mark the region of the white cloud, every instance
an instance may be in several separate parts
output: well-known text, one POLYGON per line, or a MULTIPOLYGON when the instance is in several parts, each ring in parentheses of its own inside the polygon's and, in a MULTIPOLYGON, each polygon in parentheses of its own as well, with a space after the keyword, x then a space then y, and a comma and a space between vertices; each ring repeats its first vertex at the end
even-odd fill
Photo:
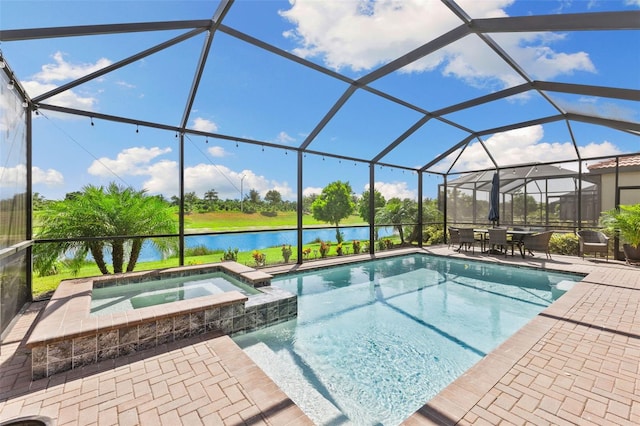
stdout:
MULTIPOLYGON (((142 187, 152 194, 162 194, 169 197, 178 194, 178 162, 171 160, 160 159, 162 155, 171 152, 171 148, 158 148, 133 147, 125 149, 116 155, 115 159, 103 157, 93 162, 87 171, 91 174, 102 177, 111 177, 115 174, 126 181, 128 176, 135 176, 142 177, 144 181, 142 187)), ((288 183, 270 180, 263 176, 257 175, 251 170, 234 171, 223 165, 207 164, 203 163, 185 167, 184 174, 185 192, 195 192, 201 198, 207 190, 215 189, 222 199, 240 199, 241 179, 243 175, 242 189, 245 196, 252 189, 257 190, 262 197, 270 190, 274 189, 280 192, 283 199, 295 199, 296 195, 288 183)))
POLYGON ((135 85, 122 81, 118 81, 117 80, 116 85, 123 87, 127 89, 132 89, 136 87, 135 85))
MULTIPOLYGON (((26 166, 23 164, 19 164, 13 167, 4 167, 0 166, 0 187, 23 187, 26 183, 26 166)), ((32 173, 33 185, 58 186, 62 185, 64 182, 63 174, 58 171, 53 169, 43 170, 38 167, 32 167, 32 173)))
MULTIPOLYGON (((318 57, 329 67, 337 70, 348 68, 358 72, 366 72, 414 49, 428 41, 462 24, 440 1, 402 1, 384 0, 373 2, 296 0, 289 9, 279 13, 295 26, 283 34, 297 43, 294 53, 306 58, 318 57)), ((474 86, 491 84, 507 88, 522 80, 493 53, 474 36, 469 36, 403 68, 402 72, 416 72, 431 71, 441 66, 443 74, 456 77, 474 86)), ((563 36, 555 34, 496 34, 507 45, 506 50, 523 64, 524 69, 538 79, 549 78, 562 74, 569 74, 579 70, 594 73, 595 69, 586 52, 567 53, 554 51, 549 45, 563 36)), ((467 0, 458 2, 473 18, 507 17, 505 10, 514 0, 467 0)))
POLYGON ((295 142, 296 139, 290 136, 285 132, 281 131, 276 138, 276 142, 284 144, 288 144, 292 142, 295 142))
MULTIPOLYGON (((0 99, 0 131, 9 133, 17 130, 10 130, 13 129, 19 129, 24 125, 25 109, 21 106, 21 102, 17 101, 17 97, 9 96, 2 96, 0 99)), ((4 143, 12 138, 8 136, 4 136, 0 143, 4 143)), ((0 147, 3 151, 5 147, 0 147)))
MULTIPOLYGON (((105 58, 98 59, 95 63, 74 64, 66 61, 63 53, 58 51, 53 55, 54 63, 42 65, 40 72, 35 74, 31 80, 23 80, 22 84, 29 96, 33 98, 48 92, 59 86, 53 82, 67 82, 87 75, 111 64, 112 62, 105 58)), ((81 95, 76 91, 72 89, 51 97, 52 102, 60 106, 93 111, 97 103, 97 99, 91 96, 81 95)), ((71 116, 61 114, 57 116, 71 118, 71 116)))
POLYGON ((581 156, 586 158, 593 157, 597 157, 605 155, 614 155, 623 153, 619 148, 609 141, 605 141, 600 143, 591 142, 585 146, 581 146, 580 149, 581 156))
POLYGON ((142 186, 152 194, 162 194, 170 198, 173 195, 178 195, 179 190, 178 187, 178 162, 167 160, 163 160, 148 166, 144 174, 148 176, 142 186))
POLYGON ((193 120, 192 128, 195 130, 207 132, 214 132, 218 130, 217 124, 210 120, 200 117, 198 117, 193 120))
POLYGON ((560 107, 569 112, 586 115, 611 119, 618 120, 636 122, 638 115, 638 110, 626 106, 626 104, 616 103, 604 98, 589 97, 583 96, 576 101, 570 101, 561 97, 554 98, 560 107))
MULTIPOLYGON (((387 201, 393 198, 398 198, 402 200, 407 198, 412 199, 417 199, 417 191, 411 190, 407 187, 407 182, 375 182, 375 189, 382 194, 387 201)), ((364 189, 369 191, 369 184, 366 184, 364 189)))
POLYGON ((13 167, 6 167, 0 166, 0 187, 23 187, 26 183, 26 167, 24 164, 20 164, 13 167))
POLYGON ((442 33, 452 27, 455 18, 438 1, 426 2, 407 1, 403 2, 381 1, 367 3, 360 1, 328 1, 324 2, 297 0, 289 10, 281 11, 280 14, 296 26, 284 35, 297 41, 299 47, 293 51, 303 57, 320 57, 327 66, 335 69, 350 68, 355 71, 368 70, 390 60, 419 46, 432 37, 442 33))
MULTIPOLYGON (((514 165, 526 163, 563 161, 577 158, 573 142, 567 141, 544 141, 544 130, 541 125, 537 125, 495 134, 484 141, 487 148, 493 155, 499 166, 514 165)), ((454 171, 487 169, 494 167, 481 144, 477 142, 468 146, 454 167, 454 171)), ((615 145, 608 141, 597 142, 593 141, 585 146, 578 146, 582 157, 596 157, 620 154, 621 152, 615 145)), ((446 171, 457 154, 457 151, 437 166, 436 171, 446 171)))
MULTIPOLYGON (((252 170, 234 171, 223 165, 199 164, 190 167, 185 167, 185 192, 195 192, 198 196, 202 197, 206 191, 213 189, 218 193, 218 197, 222 199, 240 199, 241 188, 245 197, 252 189, 258 191, 262 198, 270 190, 274 189, 280 192, 283 199, 295 199, 295 193, 286 182, 280 182, 273 180, 269 180, 263 176, 257 175, 252 170)), ((165 162, 166 164, 155 165, 147 169, 152 176, 142 185, 152 193, 177 194, 178 190, 176 178, 178 171, 176 162, 165 162)))
POLYGON ((45 82, 73 80, 87 75, 106 67, 112 64, 112 61, 105 58, 99 58, 96 63, 73 64, 66 61, 62 52, 58 51, 53 56, 55 63, 51 64, 46 64, 41 67, 41 72, 37 73, 34 77, 37 81, 45 82))
POLYGON ((220 146, 214 146, 207 148, 207 152, 213 157, 225 157, 227 154, 224 148, 220 146))
POLYGON ((62 186, 64 183, 64 178, 62 173, 56 170, 52 169, 43 170, 38 167, 32 167, 32 175, 33 185, 40 185, 40 184, 48 186, 62 186))
POLYGON ((550 47, 555 42, 563 41, 567 35, 554 33, 522 33, 520 34, 496 34, 493 38, 502 44, 504 48, 513 58, 517 62, 521 64, 525 70, 532 78, 542 80, 549 80, 561 75, 570 75, 577 71, 596 73, 596 69, 587 52, 577 52, 571 53, 557 52, 550 47))
POLYGON ((322 192, 323 188, 319 187, 308 187, 303 189, 303 196, 320 195, 322 192))
MULTIPOLYGON (((91 111, 93 111, 97 101, 96 97, 78 95, 78 93, 73 90, 67 90, 50 98, 52 103, 60 106, 91 111)), ((33 98, 57 88, 57 85, 45 83, 33 80, 21 82, 24 88, 31 98, 33 98)), ((59 114, 55 117, 78 118, 67 114, 59 114)))
POLYGON ((105 177, 106 176, 112 176, 115 174, 119 176, 134 175, 143 175, 148 174, 148 169, 152 160, 161 155, 171 152, 171 148, 164 148, 154 147, 150 148, 142 147, 133 147, 125 149, 119 153, 115 159, 104 157, 94 161, 88 168, 88 172, 92 175, 105 177))

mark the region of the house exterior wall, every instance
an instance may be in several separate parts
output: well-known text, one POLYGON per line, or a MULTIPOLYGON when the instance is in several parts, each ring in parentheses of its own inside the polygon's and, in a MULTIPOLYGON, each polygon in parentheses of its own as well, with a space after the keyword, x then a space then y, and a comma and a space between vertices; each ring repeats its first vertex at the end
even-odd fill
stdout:
MULTIPOLYGON (((601 210, 604 211, 615 208, 616 187, 615 184, 615 170, 611 173, 602 174, 602 201, 601 210)), ((619 178, 618 183, 619 187, 623 187, 640 186, 640 171, 625 172, 622 168, 619 172, 619 178)), ((622 204, 636 204, 640 203, 640 190, 628 190, 623 192, 622 190, 620 202, 622 204)))

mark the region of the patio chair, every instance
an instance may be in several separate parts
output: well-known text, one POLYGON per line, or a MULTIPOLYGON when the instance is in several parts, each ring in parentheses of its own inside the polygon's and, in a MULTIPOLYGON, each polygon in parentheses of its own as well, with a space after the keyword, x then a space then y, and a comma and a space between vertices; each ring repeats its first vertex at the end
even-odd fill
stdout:
POLYGON ((540 233, 529 235, 524 235, 522 242, 524 249, 528 251, 532 256, 534 255, 533 250, 545 252, 547 258, 551 260, 551 256, 549 250, 549 245, 550 239, 554 232, 555 231, 546 231, 540 233))
POLYGON ((459 247, 460 243, 459 239, 459 235, 458 228, 450 227, 448 227, 449 240, 449 244, 448 247, 451 248, 451 246, 455 246, 459 247))
POLYGON ((606 259, 608 262, 609 246, 609 238, 603 232, 592 230, 581 230, 577 232, 579 240, 579 254, 583 259, 586 253, 593 253, 595 259, 598 253, 606 255, 606 259))
POLYGON ((491 249, 489 252, 490 254, 496 246, 500 249, 500 255, 504 249, 505 258, 508 253, 508 247, 511 246, 511 255, 514 256, 514 246, 515 242, 507 236, 507 228, 488 228, 489 240, 489 245, 491 249))
POLYGON ((458 228, 459 240, 459 247, 457 251, 461 251, 462 247, 466 247, 465 250, 466 252, 470 246, 472 248, 472 252, 475 253, 474 247, 477 241, 475 237, 475 232, 473 228, 458 228))

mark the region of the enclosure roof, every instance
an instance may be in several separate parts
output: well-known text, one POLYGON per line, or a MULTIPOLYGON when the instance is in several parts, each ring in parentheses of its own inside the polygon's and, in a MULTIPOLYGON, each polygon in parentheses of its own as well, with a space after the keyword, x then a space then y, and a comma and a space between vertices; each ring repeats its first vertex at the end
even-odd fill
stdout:
MULTIPOLYGON (((580 178, 580 174, 576 171, 558 166, 546 165, 533 165, 500 170, 499 174, 500 194, 506 194, 523 193, 526 186, 529 193, 569 193, 577 187, 577 182, 580 178)), ((481 172, 466 173, 447 182, 447 188, 452 189, 460 189, 484 192, 491 192, 493 171, 479 171, 481 172)), ((582 190, 587 190, 594 185, 596 178, 583 173, 582 178, 582 190)))
POLYGON ((97 120, 109 120, 186 134, 403 168, 443 174, 555 162, 572 163, 603 156, 640 152, 640 113, 640 12, 638 2, 621 1, 560 3, 532 1, 318 2, 237 2, 224 0, 203 2, 124 2, 69 2, 70 7, 36 20, 28 9, 54 7, 43 2, 2 2, 0 38, 3 58, 21 90, 28 94, 31 110, 73 114, 97 120), (106 101, 116 91, 98 87, 107 79, 123 88, 146 87, 146 97, 106 101), (73 64, 76 72, 57 79, 50 74, 73 64), (103 21, 107 7, 114 22, 103 21))

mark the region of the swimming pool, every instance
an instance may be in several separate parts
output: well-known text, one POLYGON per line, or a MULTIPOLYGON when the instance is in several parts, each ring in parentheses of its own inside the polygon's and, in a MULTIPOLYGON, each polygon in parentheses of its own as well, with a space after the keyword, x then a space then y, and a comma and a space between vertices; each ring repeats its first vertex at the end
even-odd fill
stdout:
POLYGON ((298 295, 298 319, 261 330, 233 337, 236 342, 289 396, 316 424, 397 425, 553 302, 551 287, 563 282, 580 281, 580 276, 504 266, 418 254, 272 278, 272 284, 298 295))
POLYGON ((120 285, 112 285, 94 288, 92 292, 90 311, 92 315, 102 315, 115 312, 119 312, 183 300, 187 300, 199 297, 209 296, 235 290, 247 296, 260 294, 260 291, 251 286, 244 283, 223 272, 214 272, 192 276, 187 276, 137 283, 131 283, 120 285))

